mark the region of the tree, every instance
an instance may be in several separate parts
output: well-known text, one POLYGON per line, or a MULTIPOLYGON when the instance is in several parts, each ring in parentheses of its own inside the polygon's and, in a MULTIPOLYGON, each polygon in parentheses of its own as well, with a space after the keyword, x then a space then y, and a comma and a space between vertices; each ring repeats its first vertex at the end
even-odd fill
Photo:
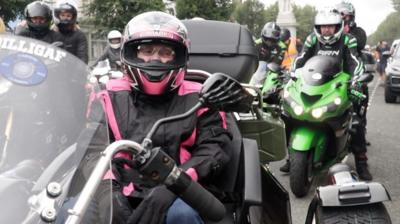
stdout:
POLYGON ((398 19, 400 15, 400 12, 394 12, 390 14, 389 14, 384 21, 380 24, 375 32, 368 37, 368 44, 373 45, 377 44, 378 42, 379 41, 384 40, 389 42, 390 43, 394 40, 400 38, 400 22, 398 19))
POLYGON ((251 31, 254 36, 259 37, 262 29, 266 22, 271 21, 275 21, 276 16, 278 11, 278 7, 277 3, 271 6, 265 10, 264 8, 264 4, 257 0, 248 0, 243 3, 237 4, 233 14, 233 16, 237 22, 241 24, 246 26, 251 31))
POLYGON ((312 32, 313 32, 314 19, 317 12, 315 8, 313 6, 307 5, 303 7, 295 5, 293 7, 293 11, 298 24, 297 29, 297 37, 304 42, 305 38, 312 32))
POLYGON ((0 15, 3 19, 6 24, 10 21, 12 21, 19 17, 22 17, 25 6, 31 2, 31 0, 0 0, 0 15))
POLYGON ((114 29, 122 31, 127 23, 135 16, 141 13, 154 10, 163 11, 165 10, 165 6, 162 0, 112 0, 114 1, 106 0, 92 0, 89 4, 85 6, 85 11, 89 19, 83 21, 83 24, 93 25, 96 30, 100 31, 100 33, 105 33, 109 31, 114 29), (106 19, 103 17, 107 17, 106 19))
POLYGON ((400 11, 400 0, 392 0, 392 4, 394 8, 396 11, 400 11))
POLYGON ((203 0, 199 1, 187 0, 176 0, 176 7, 177 17, 180 19, 187 19, 195 17, 200 17, 205 19, 216 20, 228 21, 234 8, 234 4, 232 0, 203 0))

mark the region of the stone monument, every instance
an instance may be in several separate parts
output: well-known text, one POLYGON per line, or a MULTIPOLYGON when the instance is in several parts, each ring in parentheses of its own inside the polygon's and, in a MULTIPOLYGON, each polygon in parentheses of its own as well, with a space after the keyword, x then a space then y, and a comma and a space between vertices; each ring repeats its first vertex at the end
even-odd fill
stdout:
POLYGON ((286 28, 290 31, 292 36, 296 36, 296 28, 297 24, 296 19, 293 13, 292 8, 292 4, 290 0, 278 0, 279 13, 278 14, 276 23, 282 28, 286 28))

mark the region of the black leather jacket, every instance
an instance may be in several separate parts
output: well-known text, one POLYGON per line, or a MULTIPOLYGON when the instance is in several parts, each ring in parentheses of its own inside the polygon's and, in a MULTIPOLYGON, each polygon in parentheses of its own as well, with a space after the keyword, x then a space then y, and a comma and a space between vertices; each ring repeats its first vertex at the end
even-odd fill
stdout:
POLYGON ((27 28, 23 27, 18 27, 16 30, 15 34, 18 35, 22 36, 39 40, 46 42, 51 44, 55 42, 63 42, 63 38, 61 34, 52 30, 50 30, 47 32, 39 34, 31 31, 27 28))
POLYGON ((96 66, 99 61, 102 61, 108 59, 110 64, 111 69, 117 69, 120 67, 117 63, 117 61, 120 61, 120 48, 116 49, 112 48, 109 46, 108 46, 104 49, 104 53, 94 62, 92 66, 96 66))
POLYGON ((88 63, 88 43, 85 35, 81 30, 77 28, 69 32, 59 33, 62 35, 63 39, 64 46, 63 48, 80 59, 86 63, 88 63))
POLYGON ((302 68, 310 57, 317 55, 326 55, 340 58, 343 63, 343 71, 353 76, 361 75, 363 72, 363 64, 359 57, 357 49, 357 41, 355 37, 350 34, 343 34, 338 41, 331 45, 325 45, 318 41, 317 36, 312 32, 307 38, 304 44, 303 50, 296 59, 294 63, 293 69, 302 68))
MULTIPOLYGON (((224 128, 224 120, 218 111, 200 109, 198 112, 183 120, 164 124, 159 127, 152 139, 154 147, 159 147, 163 150, 175 160, 178 166, 185 170, 192 168, 196 171, 199 181, 206 183, 216 177, 229 160, 229 157, 222 148, 226 144, 230 142, 230 135, 227 129, 224 128), (191 155, 185 158, 181 156, 187 153, 191 155)), ((137 142, 141 142, 152 126, 158 119, 169 116, 180 114, 187 111, 197 103, 199 96, 198 92, 185 92, 181 89, 179 93, 176 91, 164 96, 151 96, 143 94, 137 91, 109 91, 109 93, 118 127, 122 139, 129 139, 137 142)), ((120 173, 115 175, 120 177, 119 181, 126 185, 130 182, 135 183, 136 189, 147 188, 146 184, 142 183, 136 170, 119 169, 120 173)), ((187 88, 187 82, 184 82, 180 88, 187 88)))

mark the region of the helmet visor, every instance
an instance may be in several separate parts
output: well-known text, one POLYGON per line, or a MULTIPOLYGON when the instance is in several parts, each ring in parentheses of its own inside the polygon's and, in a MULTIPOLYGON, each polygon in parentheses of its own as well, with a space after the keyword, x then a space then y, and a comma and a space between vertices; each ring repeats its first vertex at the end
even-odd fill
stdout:
POLYGON ((125 43, 123 48, 122 55, 123 60, 129 65, 143 69, 157 70, 160 69, 164 70, 167 69, 174 69, 183 67, 186 65, 187 51, 185 47, 172 41, 164 40, 142 40, 140 41, 132 41, 125 43))

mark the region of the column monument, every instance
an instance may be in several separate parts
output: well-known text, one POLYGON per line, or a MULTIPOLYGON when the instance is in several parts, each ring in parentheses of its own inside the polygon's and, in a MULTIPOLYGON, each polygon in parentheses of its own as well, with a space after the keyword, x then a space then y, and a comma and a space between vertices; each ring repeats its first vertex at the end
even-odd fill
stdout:
POLYGON ((292 36, 296 36, 296 28, 297 24, 296 19, 293 13, 292 8, 292 4, 290 0, 278 0, 279 13, 278 14, 276 23, 282 28, 286 28, 290 30, 292 36))

